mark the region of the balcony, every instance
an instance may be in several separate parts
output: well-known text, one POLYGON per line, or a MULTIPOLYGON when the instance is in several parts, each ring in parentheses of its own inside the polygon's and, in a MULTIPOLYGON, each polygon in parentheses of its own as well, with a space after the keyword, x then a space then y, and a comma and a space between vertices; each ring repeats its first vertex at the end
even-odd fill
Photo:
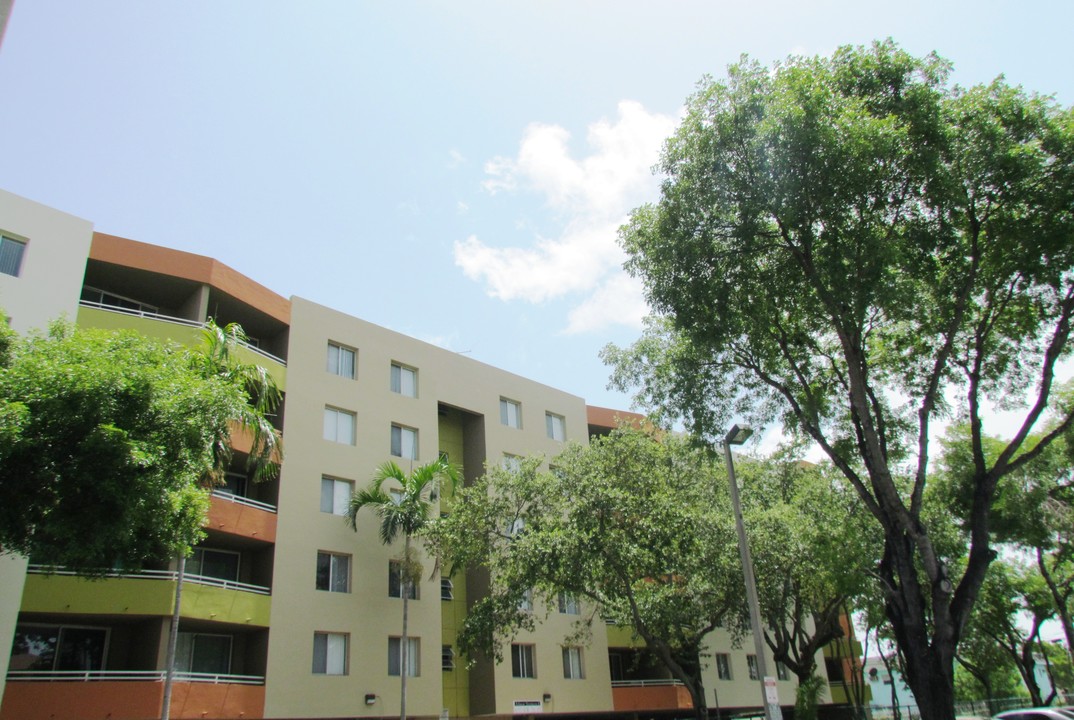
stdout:
MULTIPOLYGON (((21 609, 25 613, 62 614, 66 613, 127 616, 170 616, 173 609, 177 572, 169 570, 150 570, 108 573, 103 580, 88 580, 77 576, 71 571, 32 565, 28 568, 21 609)), ((249 626, 268 626, 271 602, 269 587, 203 575, 186 573, 180 613, 182 618, 207 620, 249 626)))
POLYGON ((212 530, 270 543, 275 543, 277 519, 276 507, 270 504, 244 497, 222 490, 213 490, 206 526, 212 530))
POLYGON ((689 709, 693 707, 689 692, 680 681, 671 679, 652 679, 650 680, 626 680, 612 681, 613 708, 617 712, 630 711, 689 709))
MULTIPOLYGON (((0 712, 0 720, 74 720, 78 718, 99 717, 114 720, 139 720, 149 717, 159 717, 163 693, 164 671, 10 671, 0 712)), ((264 713, 264 678, 259 676, 195 673, 175 673, 171 711, 171 718, 261 718, 264 713)))

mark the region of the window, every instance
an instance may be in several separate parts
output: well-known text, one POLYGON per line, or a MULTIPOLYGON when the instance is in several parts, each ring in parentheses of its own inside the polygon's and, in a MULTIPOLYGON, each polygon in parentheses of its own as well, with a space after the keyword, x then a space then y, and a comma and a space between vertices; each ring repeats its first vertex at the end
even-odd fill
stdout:
POLYGON ((355 445, 355 433, 356 415, 352 412, 329 407, 326 406, 324 416, 324 439, 343 444, 355 445))
POLYGON ((563 671, 565 679, 584 679, 584 670, 582 662, 582 649, 578 647, 562 647, 563 671))
POLYGON ((395 363, 391 363, 391 391, 407 397, 417 397, 417 371, 418 370, 395 363))
POLYGON ((577 597, 570 593, 560 592, 558 597, 559 613, 576 615, 580 614, 577 597))
POLYGON ((506 470, 517 473, 521 471, 522 462, 522 458, 518 456, 505 453, 501 461, 501 467, 506 470))
POLYGON ((519 609, 526 612, 533 612, 533 593, 532 588, 529 589, 525 590, 519 602, 519 609))
POLYGON ((391 427, 391 455, 405 459, 414 460, 418 459, 418 430, 394 424, 391 427))
POLYGON ((327 348, 327 372, 349 379, 354 379, 355 375, 356 361, 356 350, 342 346, 329 341, 327 348))
POLYGON ((69 671, 94 671, 103 669, 108 639, 108 630, 101 628, 47 625, 20 625, 16 627, 10 664, 10 670, 69 671))
MULTIPOLYGON (((420 675, 420 639, 408 637, 406 647, 406 664, 408 677, 416 677, 420 675)), ((402 648, 401 637, 390 637, 388 648, 388 674, 392 676, 399 676, 402 663, 401 652, 402 648)))
POLYGON ((316 632, 314 636, 314 643, 312 669, 313 674, 336 675, 347 675, 348 635, 340 633, 328 633, 316 632))
POLYGON ((501 424, 512 428, 521 429, 521 408, 519 402, 504 398, 500 398, 500 408, 501 424))
POLYGON ((350 592, 349 583, 351 556, 318 551, 317 556, 316 579, 316 589, 331 592, 346 593, 350 592))
MULTIPOLYGON (((402 563, 399 561, 389 561, 389 597, 396 598, 402 598, 403 576, 402 563)), ((408 599, 414 600, 418 600, 418 584, 412 581, 409 585, 408 599)))
POLYGON ((451 580, 446 577, 441 577, 441 600, 454 600, 453 585, 451 580))
POLYGON ((219 490, 238 497, 246 497, 247 481, 247 477, 243 474, 232 472, 226 472, 224 480, 224 485, 218 488, 219 490))
POLYGON ((0 236, 0 273, 6 274, 17 277, 20 271, 22 258, 25 250, 26 243, 6 236, 0 236))
POLYGON ((747 656, 748 672, 750 680, 758 680, 759 678, 758 672, 757 657, 756 655, 751 654, 747 656))
POLYGON ((717 672, 717 675, 720 680, 732 680, 730 662, 730 656, 726 653, 716 653, 715 656, 717 672))
POLYGON ((187 574, 234 582, 238 581, 240 560, 239 552, 212 549, 199 547, 194 549, 192 556, 187 560, 185 570, 187 574))
POLYGON ((534 658, 534 646, 525 644, 512 644, 511 649, 512 676, 516 678, 536 678, 534 658))
POLYGON ((546 413, 546 429, 548 438, 558 441, 565 441, 565 417, 551 413, 546 413))
POLYGON ((784 681, 788 681, 790 678, 788 669, 786 665, 781 661, 776 661, 776 672, 778 680, 784 681))
POLYGON ((451 645, 442 645, 442 671, 451 671, 455 669, 455 654, 451 645))
POLYGON ((176 653, 176 669, 180 672, 218 674, 228 674, 231 670, 231 658, 232 638, 228 635, 181 632, 177 635, 176 653))
POLYGON ((322 476, 321 485, 320 511, 342 516, 347 514, 350 498, 353 493, 353 482, 335 479, 322 476))

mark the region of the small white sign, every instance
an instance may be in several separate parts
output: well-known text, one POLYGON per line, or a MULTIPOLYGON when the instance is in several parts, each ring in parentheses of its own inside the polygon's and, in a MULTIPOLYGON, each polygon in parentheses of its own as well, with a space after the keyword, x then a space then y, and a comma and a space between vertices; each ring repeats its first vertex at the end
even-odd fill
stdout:
POLYGON ((522 700, 517 700, 513 702, 513 714, 530 714, 543 713, 543 703, 539 700, 534 700, 530 701, 522 700))
POLYGON ((767 703, 771 705, 778 705, 779 703, 777 684, 776 679, 770 676, 766 676, 764 679, 764 686, 767 703))

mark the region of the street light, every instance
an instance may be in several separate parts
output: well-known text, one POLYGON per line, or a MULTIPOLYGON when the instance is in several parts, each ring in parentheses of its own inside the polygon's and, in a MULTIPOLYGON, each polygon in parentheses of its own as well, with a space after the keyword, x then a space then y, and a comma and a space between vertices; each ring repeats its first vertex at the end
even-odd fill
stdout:
POLYGON ((745 530, 731 450, 731 445, 742 445, 752 434, 752 428, 735 424, 727 433, 723 443, 729 479, 730 491, 743 570, 750 616, 751 629, 755 645, 756 666, 762 694, 762 705, 765 709, 766 720, 782 720, 775 678, 768 676, 754 571, 745 530))

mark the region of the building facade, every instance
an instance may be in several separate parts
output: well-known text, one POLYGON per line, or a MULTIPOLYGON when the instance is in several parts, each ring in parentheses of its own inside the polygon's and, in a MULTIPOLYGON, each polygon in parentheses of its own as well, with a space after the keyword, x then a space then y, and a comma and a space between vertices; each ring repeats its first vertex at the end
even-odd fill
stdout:
MULTIPOLYGON (((689 707, 688 696, 659 670, 634 661, 642 650, 623 628, 596 634, 584 649, 562 646, 580 608, 562 602, 534 632, 515 639, 504 663, 479 662, 467 668, 454 652, 454 632, 481 589, 480 576, 423 576, 409 603, 408 662, 401 667, 401 585, 394 567, 401 548, 381 544, 373 515, 360 516, 356 532, 342 518, 347 497, 389 459, 407 470, 445 455, 472 482, 487 465, 534 453, 552 457, 569 441, 581 442, 615 425, 615 411, 587 406, 583 399, 300 298, 284 298, 215 260, 92 231, 91 223, 0 191, 0 303, 21 333, 65 314, 83 327, 132 328, 146 335, 196 345, 204 322, 240 323, 252 340, 242 356, 267 368, 285 393, 275 423, 284 436, 285 456, 278 480, 255 484, 245 475, 241 437, 227 486, 214 491, 204 539, 188 562, 179 622, 178 677, 171 710, 174 718, 338 718, 398 716, 400 673, 408 673, 408 715, 430 718, 547 713, 565 715, 676 711, 689 707)), ((115 574, 103 581, 89 581, 7 556, 0 558, 0 639, 3 688, 0 720, 158 717, 176 577, 174 564, 115 574)), ((757 707, 759 691, 745 647, 716 632, 705 680, 714 708, 757 707)), ((782 675, 778 684, 782 703, 793 704, 794 681, 782 675)))

